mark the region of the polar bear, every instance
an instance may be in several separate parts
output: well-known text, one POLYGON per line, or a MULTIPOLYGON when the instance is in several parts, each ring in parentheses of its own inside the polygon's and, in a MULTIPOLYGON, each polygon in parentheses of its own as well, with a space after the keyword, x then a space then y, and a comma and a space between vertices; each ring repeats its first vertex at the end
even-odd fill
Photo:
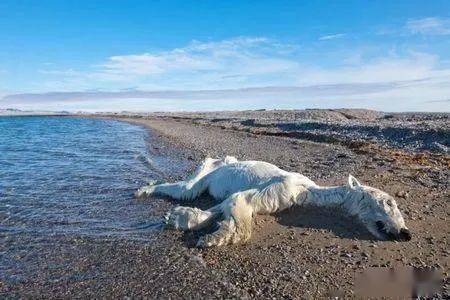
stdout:
POLYGON ((197 246, 202 247, 218 246, 227 244, 247 241, 250 237, 252 232, 253 216, 257 214, 270 214, 287 209, 295 205, 306 206, 316 206, 333 208, 340 207, 350 215, 359 219, 377 239, 393 239, 406 241, 411 239, 411 234, 408 229, 393 197, 378 189, 363 185, 353 176, 349 175, 347 184, 342 186, 320 186, 302 174, 283 170, 272 164, 261 161, 238 161, 235 157, 227 156, 221 159, 206 158, 198 168, 189 180, 174 183, 150 184, 140 189, 136 193, 137 197, 156 195, 162 195, 181 200, 194 200, 202 194, 207 192, 220 203, 207 210, 203 210, 196 208, 179 206, 172 209, 165 217, 166 226, 185 231, 201 229, 220 219, 218 230, 199 239, 197 246))

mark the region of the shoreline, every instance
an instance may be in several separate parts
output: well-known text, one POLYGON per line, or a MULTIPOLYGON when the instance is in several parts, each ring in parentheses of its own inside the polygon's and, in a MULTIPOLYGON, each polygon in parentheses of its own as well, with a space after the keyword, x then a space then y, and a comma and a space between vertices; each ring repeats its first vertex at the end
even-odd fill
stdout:
MULTIPOLYGON (((411 153, 432 152, 430 153, 449 155, 450 121, 450 113, 390 113, 361 109, 308 109, 306 110, 272 110, 238 111, 196 112, 151 113, 143 114, 134 113, 121 115, 134 118, 153 118, 190 121, 194 124, 219 127, 225 129, 248 132, 259 135, 266 135, 281 136, 326 143, 335 143, 355 147, 360 147, 368 144, 411 153)), ((121 116, 114 113, 112 116, 121 116)))
MULTIPOLYGON (((331 133, 324 132, 311 134, 303 131, 289 131, 272 129, 268 126, 258 125, 258 121, 254 119, 250 119, 251 123, 244 126, 237 126, 235 121, 231 118, 225 119, 219 119, 214 116, 205 117, 205 112, 200 118, 197 114, 192 115, 188 113, 179 115, 177 114, 167 116, 166 114, 124 116, 118 115, 107 115, 108 118, 130 122, 130 123, 142 125, 151 130, 155 130, 147 123, 151 120, 165 120, 179 122, 184 122, 194 125, 209 127, 214 127, 235 132, 240 132, 249 133, 256 136, 269 136, 286 138, 294 140, 309 141, 327 145, 338 145, 357 153, 362 153, 375 156, 381 156, 385 159, 392 160, 397 160, 409 165, 418 165, 422 167, 427 167, 450 168, 450 155, 448 141, 450 137, 450 115, 445 113, 439 114, 433 114, 443 117, 444 121, 433 125, 432 127, 442 126, 441 130, 443 139, 447 141, 447 146, 436 142, 429 142, 433 145, 440 145, 432 151, 428 149, 412 149, 406 146, 402 148, 390 146, 381 140, 365 140, 357 137, 341 137, 337 138, 331 133)), ((425 135, 436 135, 435 129, 431 128, 425 135)), ((249 123, 249 118, 242 121, 241 119, 238 123, 249 123)), ((429 123, 424 126, 430 127, 429 123)), ((414 127, 410 127, 413 132, 414 127)))
MULTIPOLYGON (((181 119, 157 116, 149 117, 109 116, 90 116, 104 117, 136 124, 147 127, 157 145, 151 149, 188 162, 182 173, 165 174, 165 179, 171 181, 180 179, 205 156, 235 155, 238 159, 255 159, 271 162, 289 171, 298 171, 320 184, 342 184, 350 172, 362 182, 382 189, 395 196, 408 226, 413 232, 413 241, 406 243, 376 241, 357 223, 335 212, 296 208, 273 216, 256 216, 253 235, 248 243, 209 249, 193 248, 199 233, 183 233, 166 229, 155 233, 155 243, 147 244, 124 240, 107 240, 87 238, 65 238, 50 261, 43 261, 44 265, 58 264, 65 260, 70 261, 68 273, 58 281, 48 281, 53 276, 38 278, 31 284, 17 282, 7 295, 61 297, 75 295, 82 297, 102 297, 145 296, 155 298, 277 298, 285 297, 297 299, 337 295, 354 296, 355 274, 373 266, 398 267, 402 266, 433 267, 448 272, 448 193, 447 188, 448 170, 443 163, 427 167, 412 161, 408 161, 366 151, 359 151, 339 144, 308 141, 282 136, 259 135, 248 131, 201 124, 192 119, 181 119)), ((166 199, 152 198, 145 201, 150 209, 157 208, 161 215, 175 203, 166 199)), ((203 208, 211 204, 211 200, 206 197, 195 204, 203 208)))

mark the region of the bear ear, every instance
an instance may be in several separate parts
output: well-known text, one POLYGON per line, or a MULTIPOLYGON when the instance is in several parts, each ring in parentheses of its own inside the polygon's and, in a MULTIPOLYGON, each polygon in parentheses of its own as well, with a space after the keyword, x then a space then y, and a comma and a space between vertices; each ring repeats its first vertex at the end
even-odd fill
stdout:
POLYGON ((362 186, 358 180, 353 176, 350 174, 349 173, 348 181, 348 185, 351 189, 355 189, 360 187, 362 186))

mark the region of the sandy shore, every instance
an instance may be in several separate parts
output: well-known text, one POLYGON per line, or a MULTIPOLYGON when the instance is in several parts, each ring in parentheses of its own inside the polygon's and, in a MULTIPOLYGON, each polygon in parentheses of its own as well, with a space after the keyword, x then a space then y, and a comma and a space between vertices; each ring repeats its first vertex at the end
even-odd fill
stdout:
MULTIPOLYGON (((110 240, 61 237, 61 243, 55 248, 49 240, 48 250, 29 258, 25 253, 23 259, 34 259, 37 272, 33 282, 0 283, 0 290, 4 295, 64 297, 76 295, 80 297, 143 296, 170 298, 305 298, 341 294, 351 296, 354 292, 355 275, 372 266, 424 266, 438 268, 448 278, 449 261, 448 238, 449 234, 448 219, 448 181, 449 175, 448 156, 441 152, 435 153, 423 152, 420 147, 407 152, 370 143, 353 145, 334 140, 310 141, 294 136, 258 131, 258 120, 248 123, 251 128, 225 125, 235 122, 191 116, 156 115, 150 116, 115 116, 115 118, 149 127, 155 142, 151 149, 190 162, 178 173, 162 175, 167 181, 181 178, 206 156, 234 155, 240 159, 255 159, 271 162, 287 170, 301 172, 321 184, 342 184, 350 172, 364 183, 380 188, 397 197, 398 204, 413 235, 412 241, 404 243, 376 241, 357 223, 336 212, 294 209, 274 216, 257 216, 255 223, 254 235, 248 243, 204 250, 193 248, 199 233, 183 233, 167 230, 155 233, 155 242, 150 244, 124 240, 110 240)), ((161 215, 174 204, 169 199, 147 199, 148 207, 161 215)), ((204 198, 198 203, 202 208, 211 205, 211 199, 204 198)))

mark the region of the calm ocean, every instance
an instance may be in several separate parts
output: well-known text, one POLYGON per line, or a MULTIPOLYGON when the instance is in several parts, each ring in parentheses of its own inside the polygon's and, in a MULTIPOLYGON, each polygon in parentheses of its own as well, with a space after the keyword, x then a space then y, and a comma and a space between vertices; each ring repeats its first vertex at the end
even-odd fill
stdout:
POLYGON ((148 180, 157 177, 155 172, 158 158, 150 155, 148 151, 148 133, 144 128, 126 123, 109 120, 56 117, 0 117, 0 240, 12 242, 24 235, 38 237, 57 235, 82 235, 139 239, 146 240, 150 225, 159 221, 149 211, 148 204, 133 199, 133 192, 148 180))

